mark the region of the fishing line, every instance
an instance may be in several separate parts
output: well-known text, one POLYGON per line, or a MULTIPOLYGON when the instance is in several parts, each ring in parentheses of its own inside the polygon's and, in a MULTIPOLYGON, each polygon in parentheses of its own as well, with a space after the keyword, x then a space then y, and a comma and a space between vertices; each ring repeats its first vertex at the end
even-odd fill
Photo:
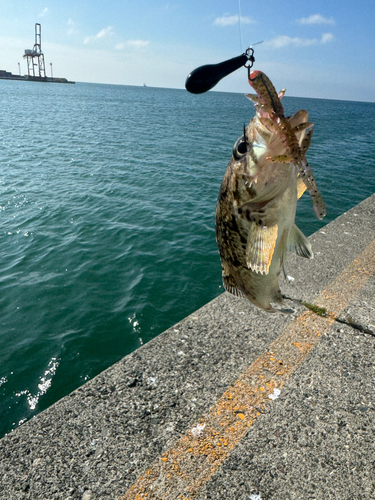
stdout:
POLYGON ((239 18, 239 29, 240 45, 240 49, 242 53, 242 34, 241 17, 241 5, 240 0, 238 0, 238 4, 239 18))
POLYGON ((334 314, 328 311, 326 308, 318 306, 315 304, 311 304, 302 300, 294 298, 289 297, 283 294, 283 298, 304 306, 307 309, 311 311, 315 314, 322 317, 326 318, 330 318, 339 323, 350 327, 362 333, 371 335, 375 337, 375 332, 372 330, 359 324, 354 322, 350 317, 346 320, 338 317, 334 314))

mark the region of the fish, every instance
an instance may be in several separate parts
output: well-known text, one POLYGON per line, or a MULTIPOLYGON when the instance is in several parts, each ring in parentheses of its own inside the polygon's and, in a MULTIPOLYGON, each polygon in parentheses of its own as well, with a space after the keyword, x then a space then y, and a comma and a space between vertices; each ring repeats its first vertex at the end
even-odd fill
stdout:
POLYGON ((281 270, 286 274, 284 266, 286 251, 293 251, 301 257, 312 259, 314 254, 310 243, 295 223, 297 201, 307 189, 310 194, 316 216, 321 219, 326 213, 324 202, 318 189, 311 169, 306 159, 306 153, 311 142, 314 124, 309 122, 307 110, 300 110, 290 117, 285 117, 281 100, 285 93, 285 88, 278 93, 271 81, 263 72, 255 71, 249 75, 249 82, 257 95, 245 94, 254 103, 255 114, 241 136, 236 142, 221 185, 216 207, 216 238, 221 260, 223 285, 226 291, 238 297, 245 297, 256 306, 268 312, 288 312, 272 306, 285 302, 278 283, 281 270))

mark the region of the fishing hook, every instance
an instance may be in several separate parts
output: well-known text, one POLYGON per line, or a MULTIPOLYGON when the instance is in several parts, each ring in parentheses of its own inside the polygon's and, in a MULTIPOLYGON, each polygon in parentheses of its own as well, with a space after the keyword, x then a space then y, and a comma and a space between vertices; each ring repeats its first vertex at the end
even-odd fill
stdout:
POLYGON ((252 81, 254 80, 250 78, 251 73, 250 71, 255 61, 255 59, 253 55, 254 51, 255 50, 250 47, 246 50, 246 54, 250 54, 248 56, 249 58, 245 66, 247 68, 248 72, 248 80, 252 81), (251 50, 251 54, 250 52, 251 50))

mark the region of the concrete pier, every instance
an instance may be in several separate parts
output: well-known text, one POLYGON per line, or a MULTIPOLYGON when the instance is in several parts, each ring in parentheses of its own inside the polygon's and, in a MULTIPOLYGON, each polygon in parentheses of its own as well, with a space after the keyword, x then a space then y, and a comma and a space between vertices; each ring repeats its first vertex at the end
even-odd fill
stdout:
POLYGON ((14 431, 0 441, 0 500, 62 500, 199 499, 261 500, 314 499, 362 500, 375 498, 375 308, 374 304, 375 240, 375 199, 373 195, 310 237, 315 258, 310 261, 290 255, 285 266, 290 281, 281 280, 283 294, 313 305, 308 308, 293 301, 285 304, 295 312, 288 315, 264 313, 246 301, 225 293, 151 341, 14 431))

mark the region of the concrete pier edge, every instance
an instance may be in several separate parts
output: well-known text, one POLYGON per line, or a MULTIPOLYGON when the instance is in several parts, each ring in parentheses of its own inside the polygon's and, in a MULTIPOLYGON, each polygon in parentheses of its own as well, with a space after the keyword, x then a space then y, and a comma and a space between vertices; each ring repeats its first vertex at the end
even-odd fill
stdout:
MULTIPOLYGON (((293 315, 266 314, 245 301, 225 293, 203 307, 0 440, 0 499, 80 499, 85 500, 131 498, 262 499, 375 499, 375 337, 343 323, 315 324, 317 336, 314 341, 309 333, 304 306, 288 303, 296 310, 293 315), (259 411, 251 406, 251 399, 245 401, 245 391, 238 400, 242 407, 221 403, 233 399, 231 390, 259 360, 270 361, 278 339, 292 331, 297 321, 302 341, 291 338, 299 361, 282 384, 274 385, 271 379, 260 386, 276 397, 256 399, 259 411), (219 451, 230 443, 207 434, 209 425, 217 425, 205 416, 231 410, 227 416, 242 428, 230 451, 220 455, 219 451), (203 469, 182 469, 187 460, 177 453, 173 461, 168 461, 180 443, 189 438, 190 459, 213 467, 207 479, 198 480, 203 469), (202 454, 192 446, 202 444, 204 438, 207 446, 202 454), (149 475, 150 481, 139 479, 149 475), (247 431, 242 422, 249 423, 247 431), (157 469, 159 476, 151 477, 157 469)), ((341 299, 337 289, 349 299, 343 303, 339 318, 375 331, 374 283, 375 194, 309 237, 316 258, 310 261, 289 255, 286 266, 290 281, 280 281, 284 295, 311 303, 319 300, 333 312, 341 299), (328 294, 336 282, 336 291, 328 294)), ((263 372, 253 370, 252 376, 260 378, 263 372)))

